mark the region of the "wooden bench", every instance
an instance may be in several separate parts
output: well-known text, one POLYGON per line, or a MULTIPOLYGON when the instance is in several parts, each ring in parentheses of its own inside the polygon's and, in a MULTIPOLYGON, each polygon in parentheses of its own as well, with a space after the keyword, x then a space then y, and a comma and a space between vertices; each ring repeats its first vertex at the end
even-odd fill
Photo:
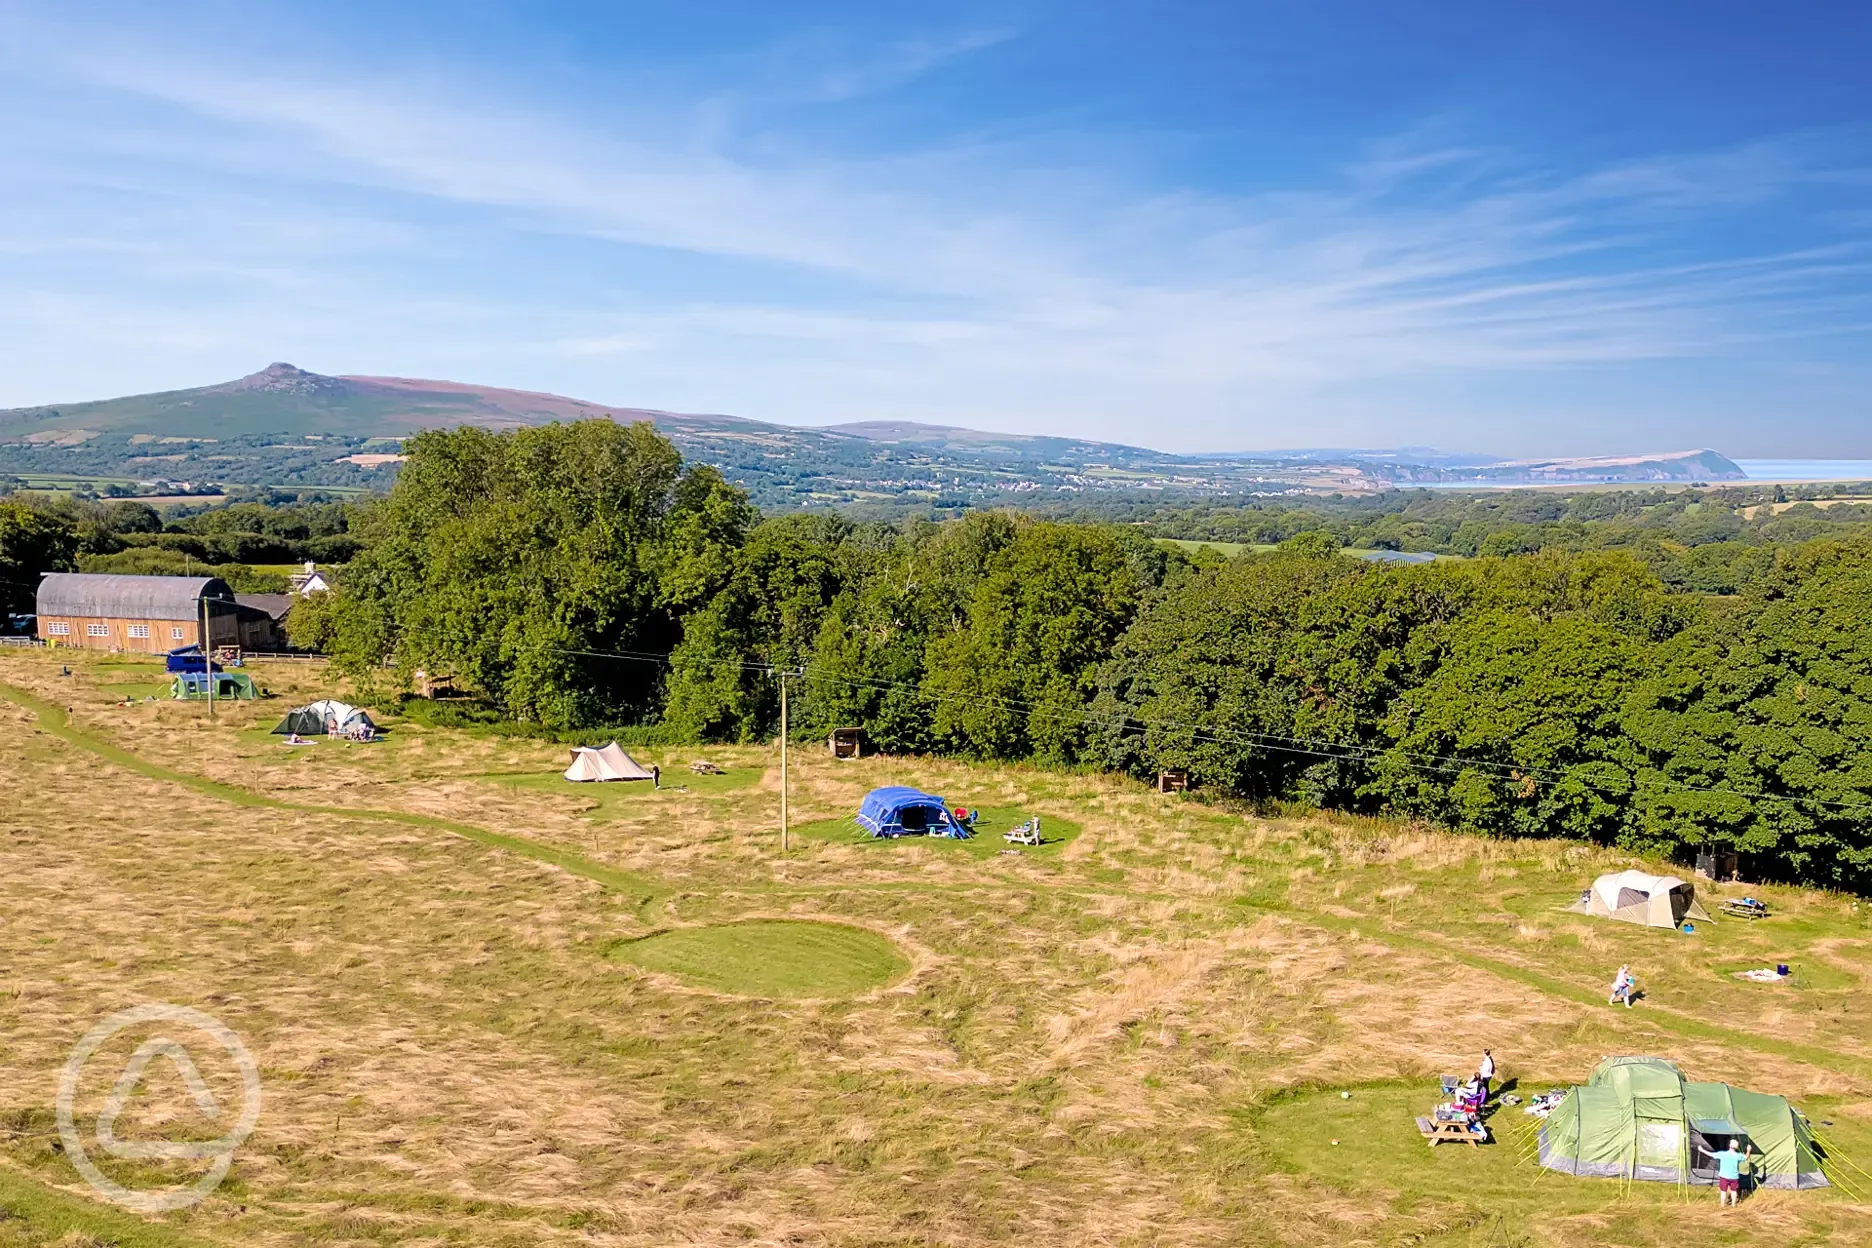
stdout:
POLYGON ((1485 1137, 1485 1132, 1472 1131, 1468 1122, 1460 1119, 1445 1120, 1420 1116, 1415 1119, 1420 1133, 1432 1147, 1446 1141, 1465 1142, 1478 1148, 1485 1137))
POLYGON ((1726 901, 1718 912, 1725 916, 1754 920, 1769 917, 1769 908, 1764 904, 1749 905, 1739 900, 1726 901))

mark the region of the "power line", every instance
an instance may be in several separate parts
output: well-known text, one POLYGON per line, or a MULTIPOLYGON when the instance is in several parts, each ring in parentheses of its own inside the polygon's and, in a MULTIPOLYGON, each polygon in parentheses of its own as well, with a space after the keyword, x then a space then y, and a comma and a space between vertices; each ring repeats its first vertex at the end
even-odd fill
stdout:
MULTIPOLYGON (((1449 775, 1486 770, 1503 782, 1518 783, 1535 777, 1573 784, 1606 796, 1628 797, 1643 786, 1638 775, 1627 772, 1632 784, 1628 790, 1595 783, 1568 770, 1400 749, 1219 727, 1196 722, 1147 718, 1123 709, 1106 716, 1088 708, 1074 711, 1024 700, 981 693, 944 695, 917 683, 844 676, 808 664, 783 669, 799 677, 880 690, 908 690, 928 702, 984 704, 1106 728, 1117 722, 1152 728, 1190 732, 1197 743, 1247 745, 1273 753, 1365 764, 1401 763, 1414 770, 1449 775)), ((1660 775, 1661 786, 1677 792, 1797 806, 1806 805, 1846 811, 1872 810, 1872 802, 1742 791, 1724 786, 1704 786, 1660 775)), ((674 653, 537 646, 536 651, 570 656, 649 663, 674 670, 678 664, 674 653)), ((685 663, 773 675, 783 668, 775 663, 727 658, 683 659, 685 663)), ((400 628, 397 635, 427 636, 435 640, 453 640, 425 630, 400 628)), ((27 586, 26 582, 0 578, 0 583, 27 586)))
MULTIPOLYGON (((1119 720, 1141 726, 1191 732, 1196 740, 1216 744, 1243 744, 1277 753, 1372 765, 1399 761, 1414 770, 1450 775, 1479 770, 1493 771, 1498 780, 1512 783, 1537 776, 1573 784, 1606 796, 1629 797, 1644 785, 1632 773, 1629 790, 1594 783, 1566 770, 1379 747, 1224 728, 1196 722, 1147 718, 1122 710, 1107 716, 1087 708, 1077 711, 987 694, 941 694, 917 683, 842 676, 811 665, 795 665, 783 670, 805 678, 880 690, 909 690, 925 701, 983 703, 1102 727, 1119 720)), ((1872 802, 1747 792, 1723 786, 1702 786, 1660 775, 1661 786, 1678 792, 1798 806, 1804 804, 1842 810, 1872 810, 1872 802)), ((548 653, 652 663, 673 669, 677 666, 675 654, 635 651, 607 651, 546 646, 538 648, 548 653)), ((770 675, 784 669, 774 663, 728 658, 684 660, 704 667, 731 668, 770 675)))

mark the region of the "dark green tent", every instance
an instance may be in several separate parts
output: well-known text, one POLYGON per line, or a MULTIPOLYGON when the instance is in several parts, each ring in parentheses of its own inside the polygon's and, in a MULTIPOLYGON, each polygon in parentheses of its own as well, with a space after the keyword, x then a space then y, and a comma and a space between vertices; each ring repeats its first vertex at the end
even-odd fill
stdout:
POLYGON ((299 708, 288 712, 277 727, 272 731, 273 735, 292 735, 323 736, 326 732, 326 721, 323 715, 309 708, 299 708))
POLYGON ((1822 1168, 1822 1153, 1806 1120, 1782 1097, 1752 1092, 1724 1084, 1688 1082, 1674 1063, 1651 1057, 1611 1057, 1594 1070, 1587 1085, 1573 1087, 1543 1122, 1539 1132, 1539 1161, 1546 1168, 1579 1175, 1708 1185, 1716 1181, 1715 1169, 1698 1150, 1719 1151, 1731 1138, 1743 1141, 1755 1152, 1750 1177, 1760 1187, 1802 1189, 1829 1186, 1822 1168))
MULTIPOLYGON (((257 688, 249 675, 239 672, 216 671, 212 677, 214 682, 213 697, 217 700, 237 700, 253 699, 259 696, 257 688)), ((172 684, 172 697, 182 700, 206 700, 209 696, 208 681, 211 677, 206 673, 197 671, 178 673, 172 684)))

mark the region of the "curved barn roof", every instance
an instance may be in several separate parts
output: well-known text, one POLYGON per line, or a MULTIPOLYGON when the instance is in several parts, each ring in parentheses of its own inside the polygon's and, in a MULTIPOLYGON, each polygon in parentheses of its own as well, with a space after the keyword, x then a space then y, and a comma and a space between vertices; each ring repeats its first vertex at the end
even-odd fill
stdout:
POLYGON ((43 617, 58 617, 193 620, 199 616, 202 597, 232 601, 234 595, 226 582, 216 577, 172 577, 111 574, 55 573, 44 575, 37 592, 37 613, 43 617))

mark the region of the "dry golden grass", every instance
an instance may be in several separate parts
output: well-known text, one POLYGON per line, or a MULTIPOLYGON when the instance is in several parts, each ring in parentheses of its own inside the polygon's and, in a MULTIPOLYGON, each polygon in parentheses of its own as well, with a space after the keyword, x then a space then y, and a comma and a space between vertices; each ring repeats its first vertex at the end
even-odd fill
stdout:
MULTIPOLYGON (((213 1011, 244 1036, 264 1070, 267 1109, 228 1186, 172 1225, 193 1242, 232 1244, 1146 1244, 1485 1242, 1452 1161, 1378 1185, 1339 1183, 1258 1123, 1282 1096, 1467 1070, 1487 1044, 1512 1078, 1577 1079, 1608 1051, 1661 1052, 1706 1078, 1838 1099, 1841 1127, 1872 1137, 1866 1008, 1872 997, 1849 899, 1776 890, 1787 924, 1691 938, 1595 925, 1556 911, 1583 879, 1620 861, 1590 847, 1481 841, 1367 819, 1268 820, 1168 798, 1116 779, 926 760, 835 761, 805 748, 795 754, 794 819, 841 816, 884 779, 924 785, 963 803, 1073 816, 1086 830, 1058 856, 975 857, 936 846, 811 843, 779 855, 771 751, 711 748, 707 756, 760 778, 720 792, 560 791, 514 780, 563 767, 562 746, 401 726, 381 746, 288 750, 264 736, 286 703, 327 690, 322 668, 264 667, 259 677, 289 698, 226 707, 212 726, 199 706, 112 702, 125 671, 81 660, 69 679, 42 655, 2 656, 0 679, 72 709, 73 724, 164 766, 328 813, 244 807, 108 764, 0 701, 0 881, 0 1124, 0 1164, 42 1183, 83 1190, 43 1136, 59 1064, 95 1020, 138 1001, 173 1001, 213 1011), (661 926, 754 917, 827 917, 891 935, 915 968, 894 985, 852 1000, 767 1002, 727 997, 607 960, 612 942, 661 926), (649 905, 578 876, 436 830, 373 819, 371 810, 421 813, 523 837, 661 882, 649 905), (1766 953, 1779 940, 1839 978, 1825 989, 1753 992, 1713 968, 1766 953), (1659 1009, 1610 1012, 1590 999, 1620 960, 1636 964, 1659 1009), (1801 1042, 1808 1050, 1767 1051, 1750 1040, 1801 1042), (1665 1007, 1709 1031, 1666 1026, 1665 1007)), ((1686 1213, 1674 1196, 1550 1178, 1513 1212, 1520 1243, 1561 1244, 1678 1242, 1686 1213)), ((1752 1200, 1735 1223, 1762 1234, 1872 1240, 1872 1215, 1833 1192, 1752 1200)), ((185 1112, 177 1089, 153 1090, 145 1121, 185 1112)), ((696 751, 644 751, 675 773, 696 751)))

